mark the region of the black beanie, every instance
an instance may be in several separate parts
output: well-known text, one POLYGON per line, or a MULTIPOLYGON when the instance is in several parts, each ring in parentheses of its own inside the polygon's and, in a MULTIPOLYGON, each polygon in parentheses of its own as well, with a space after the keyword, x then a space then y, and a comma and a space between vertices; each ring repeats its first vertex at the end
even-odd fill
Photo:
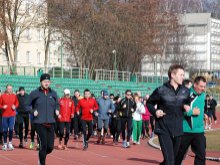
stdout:
POLYGON ((42 82, 44 80, 50 80, 50 75, 45 73, 46 74, 42 74, 40 78, 40 82, 42 82))
POLYGON ((24 90, 25 92, 25 88, 23 87, 19 87, 19 91, 24 90))

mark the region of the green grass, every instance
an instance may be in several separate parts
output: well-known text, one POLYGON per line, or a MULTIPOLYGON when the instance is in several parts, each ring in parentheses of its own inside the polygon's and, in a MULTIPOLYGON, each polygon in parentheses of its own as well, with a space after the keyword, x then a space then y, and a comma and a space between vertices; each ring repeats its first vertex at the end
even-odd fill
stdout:
MULTIPOLYGON (((207 146, 206 151, 220 151, 220 130, 216 130, 218 131, 213 131, 205 132, 206 140, 206 144, 207 146)), ((154 142, 155 144, 159 145, 159 143, 158 139, 155 139, 154 142)))
POLYGON ((206 138, 207 150, 208 151, 220 151, 220 130, 216 130, 218 131, 210 131, 205 133, 206 138))

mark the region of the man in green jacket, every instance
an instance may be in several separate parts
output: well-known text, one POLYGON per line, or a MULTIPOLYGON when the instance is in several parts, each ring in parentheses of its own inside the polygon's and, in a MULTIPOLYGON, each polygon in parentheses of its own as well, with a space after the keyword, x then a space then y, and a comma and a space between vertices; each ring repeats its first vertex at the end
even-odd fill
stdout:
MULTIPOLYGON (((186 153, 189 146, 191 145, 192 150, 195 154, 195 156, 194 165, 205 165, 206 144, 206 140, 204 134, 204 111, 205 97, 206 79, 202 76, 197 76, 194 81, 194 85, 190 89, 190 99, 191 103, 190 105, 190 110, 185 112, 184 111, 183 127, 183 131, 184 133, 181 140, 180 148, 176 157, 175 164, 176 165, 180 165, 186 153)), ((185 106, 185 109, 189 108, 189 107, 185 106)))

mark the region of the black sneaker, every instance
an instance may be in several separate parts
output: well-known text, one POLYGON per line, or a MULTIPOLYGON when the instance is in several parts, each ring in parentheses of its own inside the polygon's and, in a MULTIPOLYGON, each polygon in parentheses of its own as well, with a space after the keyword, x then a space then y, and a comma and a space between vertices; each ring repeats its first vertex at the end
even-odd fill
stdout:
POLYGON ((88 149, 88 142, 85 142, 85 144, 83 148, 84 151, 88 149))
POLYGON ((19 148, 23 148, 23 143, 20 143, 19 146, 19 148))

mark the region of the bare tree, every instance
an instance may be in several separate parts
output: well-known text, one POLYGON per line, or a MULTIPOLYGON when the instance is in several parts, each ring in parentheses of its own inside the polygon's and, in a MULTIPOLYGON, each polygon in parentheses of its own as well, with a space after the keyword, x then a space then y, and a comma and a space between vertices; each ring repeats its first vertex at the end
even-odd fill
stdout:
POLYGON ((24 32, 26 29, 30 28, 34 21, 35 21, 37 8, 36 2, 32 1, 34 0, 29 1, 21 0, 1 0, 0 3, 0 9, 2 14, 0 20, 1 20, 1 24, 3 28, 3 33, 5 42, 4 45, 5 52, 7 60, 12 72, 16 72, 16 67, 17 57, 18 49, 17 51, 18 46, 21 36, 24 32))

